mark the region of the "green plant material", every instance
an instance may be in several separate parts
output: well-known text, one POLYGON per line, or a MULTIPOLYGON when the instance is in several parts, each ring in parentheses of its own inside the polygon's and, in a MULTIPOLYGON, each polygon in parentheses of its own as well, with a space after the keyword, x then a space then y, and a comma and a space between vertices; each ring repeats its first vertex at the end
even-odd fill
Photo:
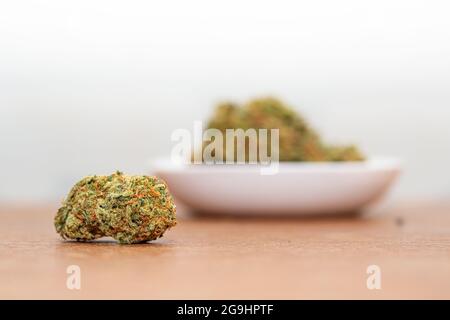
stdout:
POLYGON ((165 182, 155 177, 145 176, 132 176, 124 175, 120 171, 108 176, 87 176, 74 185, 56 215, 54 222, 56 230, 64 239, 73 239, 81 241, 93 240, 105 236, 109 236, 124 244, 139 243, 154 240, 162 236, 167 229, 176 225, 176 208, 165 182))
POLYGON ((327 158, 331 161, 361 161, 365 160, 364 156, 361 153, 357 148, 358 147, 351 145, 353 146, 329 146, 327 149, 327 158))
MULTIPOLYGON (((217 128, 225 135, 225 129, 242 129, 246 130, 251 128, 256 129, 279 129, 279 161, 360 161, 365 159, 362 153, 354 146, 330 146, 324 143, 316 131, 310 127, 306 120, 294 110, 279 100, 271 97, 252 100, 242 106, 227 102, 217 106, 212 116, 207 125, 207 129, 217 128)), ((219 153, 225 162, 226 148, 226 143, 224 142, 223 149, 219 153)), ((246 160, 248 160, 248 149, 246 146, 246 160)))

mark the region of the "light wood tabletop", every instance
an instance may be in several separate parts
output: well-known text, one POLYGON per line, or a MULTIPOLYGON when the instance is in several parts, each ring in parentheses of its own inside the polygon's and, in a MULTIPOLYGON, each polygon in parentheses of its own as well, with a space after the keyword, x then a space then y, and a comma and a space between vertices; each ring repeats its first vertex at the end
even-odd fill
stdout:
POLYGON ((162 238, 152 243, 136 245, 120 245, 108 239, 91 243, 66 242, 60 239, 53 229, 53 217, 57 206, 7 205, 0 206, 0 298, 111 299, 281 299, 346 298, 369 299, 418 298, 450 299, 450 204, 416 203, 391 206, 368 215, 339 218, 281 218, 181 217, 177 225, 162 238), (372 264, 380 267, 381 289, 368 290, 367 285, 367 269, 372 264), (67 268, 72 265, 80 266, 80 289, 68 289, 67 284, 67 268))

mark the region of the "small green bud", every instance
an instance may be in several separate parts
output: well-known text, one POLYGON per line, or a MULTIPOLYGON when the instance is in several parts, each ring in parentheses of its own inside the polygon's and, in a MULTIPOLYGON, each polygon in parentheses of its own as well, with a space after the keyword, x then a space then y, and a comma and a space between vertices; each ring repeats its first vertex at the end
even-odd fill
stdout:
POLYGON ((165 182, 155 177, 145 176, 132 176, 124 175, 120 171, 108 176, 87 176, 74 185, 56 215, 54 222, 56 230, 64 239, 73 239, 81 241, 93 240, 105 236, 109 236, 124 244, 139 243, 154 240, 162 236, 167 229, 176 225, 176 208, 165 182))
MULTIPOLYGON (((225 134, 226 129, 248 129, 252 128, 257 129, 279 129, 279 161, 361 161, 365 159, 364 155, 354 146, 330 146, 323 142, 320 136, 309 124, 305 119, 292 108, 276 98, 268 97, 250 100, 247 104, 241 105, 229 102, 218 105, 208 123, 207 129, 215 128, 225 134)), ((227 153, 226 144, 224 141, 222 150, 216 150, 222 159, 222 161, 227 153)), ((249 159, 248 148, 246 150, 246 159, 249 159)), ((206 154, 206 160, 211 160, 206 154)))

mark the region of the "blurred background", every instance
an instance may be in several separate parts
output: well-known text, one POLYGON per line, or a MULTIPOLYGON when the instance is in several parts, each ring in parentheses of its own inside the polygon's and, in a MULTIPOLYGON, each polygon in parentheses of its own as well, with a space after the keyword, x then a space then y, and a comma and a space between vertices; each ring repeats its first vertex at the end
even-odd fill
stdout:
POLYGON ((177 128, 191 129, 194 120, 206 120, 216 102, 227 99, 243 102, 252 97, 274 95, 294 106, 331 142, 356 143, 369 155, 395 155, 406 161, 404 173, 391 196, 395 199, 450 199, 450 183, 448 165, 450 161, 450 35, 449 2, 445 1, 287 1, 143 1, 45 1, 19 0, 0 2, 0 160, 1 168, 0 201, 53 201, 62 199, 72 184, 85 175, 109 173, 117 169, 130 173, 147 173, 149 158, 169 154, 172 146, 170 135, 177 128))

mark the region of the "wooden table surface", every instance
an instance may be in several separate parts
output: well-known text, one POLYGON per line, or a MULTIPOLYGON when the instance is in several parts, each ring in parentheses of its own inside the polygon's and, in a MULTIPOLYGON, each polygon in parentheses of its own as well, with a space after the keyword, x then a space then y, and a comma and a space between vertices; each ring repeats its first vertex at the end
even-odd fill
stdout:
POLYGON ((417 203, 389 207, 369 216, 338 218, 304 219, 282 218, 276 219, 193 217, 179 218, 179 224, 155 243, 136 245, 119 245, 111 241, 88 243, 65 242, 55 233, 52 223, 56 206, 0 206, 0 298, 48 298, 67 299, 100 298, 173 299, 253 299, 354 298, 358 299, 403 298, 450 298, 450 204, 417 203), (379 265, 381 272, 381 290, 368 290, 366 284, 368 265, 379 265), (66 285, 68 265, 79 265, 81 272, 81 290, 69 290, 66 285))

